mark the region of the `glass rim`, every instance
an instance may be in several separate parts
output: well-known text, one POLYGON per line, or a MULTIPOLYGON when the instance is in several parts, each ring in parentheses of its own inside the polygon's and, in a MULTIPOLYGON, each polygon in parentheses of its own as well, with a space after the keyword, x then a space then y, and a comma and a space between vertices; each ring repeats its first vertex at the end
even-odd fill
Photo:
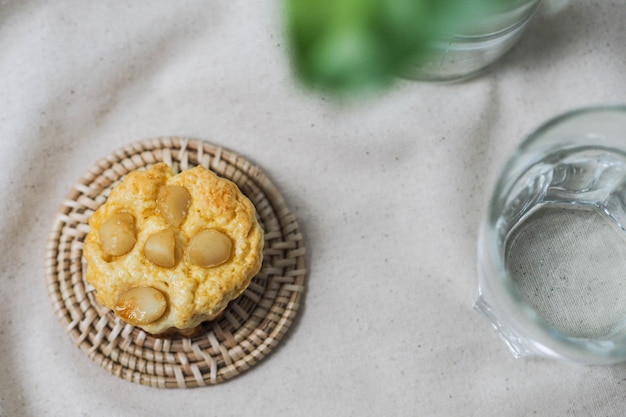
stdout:
POLYGON ((492 193, 489 202, 489 220, 493 219, 494 208, 497 207, 497 196, 507 192, 507 183, 505 175, 513 170, 514 165, 520 156, 524 154, 549 131, 558 126, 570 120, 583 116, 590 115, 596 113, 616 113, 623 114, 626 118, 626 104, 610 104, 606 105, 587 106, 566 111, 545 121, 526 135, 522 141, 515 149, 499 172, 500 174, 492 193))

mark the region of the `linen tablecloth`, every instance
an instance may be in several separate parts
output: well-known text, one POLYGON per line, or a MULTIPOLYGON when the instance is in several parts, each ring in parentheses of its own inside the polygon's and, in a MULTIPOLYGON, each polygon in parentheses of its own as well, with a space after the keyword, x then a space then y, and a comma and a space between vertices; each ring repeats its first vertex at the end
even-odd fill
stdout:
POLYGON ((0 191, 0 416, 140 416, 153 415, 238 416, 617 416, 626 414, 626 366, 585 367, 538 359, 515 360, 487 323, 471 309, 477 283, 476 235, 495 177, 512 150, 533 128, 559 113, 582 106, 623 102, 626 97, 626 0, 547 1, 518 45, 487 73, 464 83, 434 84, 400 80, 387 90, 344 101, 300 88, 291 75, 280 2, 270 1, 86 2, 37 0, 0 3, 0 191), (127 382, 106 372, 75 347, 55 315, 45 284, 45 246, 55 213, 68 191, 96 161, 132 141, 175 134, 208 141, 244 155, 263 169, 280 190, 298 220, 308 247, 306 290, 297 320, 271 355, 240 376, 219 385, 194 389, 157 389, 127 382))

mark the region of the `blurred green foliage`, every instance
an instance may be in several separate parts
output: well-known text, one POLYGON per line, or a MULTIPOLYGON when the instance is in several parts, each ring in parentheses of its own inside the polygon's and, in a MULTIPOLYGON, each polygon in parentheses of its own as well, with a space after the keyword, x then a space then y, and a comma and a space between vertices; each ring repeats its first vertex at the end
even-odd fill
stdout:
POLYGON ((297 78, 308 86, 334 92, 352 91, 388 85, 407 66, 415 60, 426 57, 428 44, 459 22, 473 14, 523 0, 286 0, 286 29, 292 66, 297 78))

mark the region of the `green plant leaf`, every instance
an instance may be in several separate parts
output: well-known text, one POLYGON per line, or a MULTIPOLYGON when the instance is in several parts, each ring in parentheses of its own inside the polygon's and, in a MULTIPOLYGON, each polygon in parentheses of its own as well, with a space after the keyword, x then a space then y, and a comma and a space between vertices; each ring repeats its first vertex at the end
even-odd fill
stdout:
POLYGON ((298 79, 309 86, 334 92, 344 92, 388 85, 414 60, 427 58, 428 45, 459 22, 475 13, 484 12, 485 8, 495 8, 522 0, 284 0, 286 7, 286 30, 289 43, 289 52, 294 72, 298 79))

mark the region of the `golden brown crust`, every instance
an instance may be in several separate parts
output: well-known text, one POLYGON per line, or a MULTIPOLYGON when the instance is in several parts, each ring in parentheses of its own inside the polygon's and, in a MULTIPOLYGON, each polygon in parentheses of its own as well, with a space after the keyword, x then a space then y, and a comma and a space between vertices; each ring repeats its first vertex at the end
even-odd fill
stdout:
POLYGON ((88 264, 86 279, 95 287, 97 296, 103 305, 113 308, 120 293, 132 287, 145 286, 156 288, 166 296, 168 307, 163 316, 155 322, 141 327, 148 332, 156 334, 196 328, 201 322, 213 319, 221 313, 230 301, 238 297, 248 286, 252 277, 258 273, 262 264, 263 232, 257 221, 254 206, 241 192, 235 184, 217 176, 206 168, 196 167, 174 176, 167 164, 159 163, 148 170, 129 173, 121 184, 112 191, 106 202, 90 218, 90 231, 85 240, 84 255, 88 264), (174 228, 176 243, 176 265, 172 268, 166 268, 155 265, 144 256, 143 249, 146 241, 151 234, 173 227, 158 213, 157 200, 159 190, 165 185, 181 185, 189 191, 191 202, 185 218, 179 226, 174 228), (190 239, 204 229, 215 229, 228 236, 232 241, 232 253, 228 261, 215 267, 207 268, 196 266, 188 262, 184 254, 190 239), (134 217, 137 236, 136 244, 130 252, 121 256, 111 256, 103 252, 99 232, 103 223, 116 212, 128 212, 134 217))

